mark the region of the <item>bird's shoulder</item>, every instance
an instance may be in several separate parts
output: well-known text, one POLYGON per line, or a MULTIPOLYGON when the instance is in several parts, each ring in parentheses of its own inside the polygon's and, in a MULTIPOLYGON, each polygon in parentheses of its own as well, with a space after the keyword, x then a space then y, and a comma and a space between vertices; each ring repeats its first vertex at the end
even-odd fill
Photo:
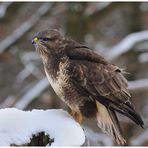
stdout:
POLYGON ((115 65, 109 63, 107 64, 98 63, 84 60, 77 60, 69 59, 69 64, 66 70, 68 71, 69 79, 75 86, 81 90, 85 91, 85 94, 88 93, 88 95, 91 94, 95 96, 99 96, 98 95, 106 97, 116 102, 118 99, 123 101, 124 102, 129 101, 130 95, 130 94, 127 87, 128 86, 127 81, 122 74, 122 71, 115 65))
POLYGON ((97 53, 93 50, 86 46, 78 43, 74 41, 70 41, 72 42, 68 41, 70 42, 65 46, 64 47, 65 53, 70 59, 75 60, 84 60, 97 63, 108 64, 108 62, 104 57, 97 53))

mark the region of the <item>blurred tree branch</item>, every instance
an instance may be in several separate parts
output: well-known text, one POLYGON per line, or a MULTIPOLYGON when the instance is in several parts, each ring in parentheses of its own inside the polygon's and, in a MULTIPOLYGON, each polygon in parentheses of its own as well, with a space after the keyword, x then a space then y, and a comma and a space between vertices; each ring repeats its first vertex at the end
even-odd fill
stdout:
POLYGON ((0 19, 4 18, 7 12, 8 7, 14 2, 1 2, 0 7, 0 19))
POLYGON ((131 144, 135 146, 136 144, 136 146, 140 146, 145 142, 147 141, 148 137, 147 138, 148 134, 148 129, 146 130, 138 136, 133 138, 131 141, 131 144))
POLYGON ((25 109, 29 104, 34 99, 38 96, 50 85, 46 77, 44 77, 44 78, 40 80, 27 92, 26 92, 24 96, 22 96, 14 106, 15 107, 21 109, 25 109))
POLYGON ((118 44, 111 48, 109 52, 107 52, 105 56, 108 58, 106 59, 113 60, 117 58, 121 55, 130 50, 137 44, 143 41, 144 41, 148 40, 148 30, 143 30, 145 31, 135 32, 128 35, 118 43, 118 44))
POLYGON ((97 11, 96 11, 92 14, 87 17, 87 21, 88 23, 91 22, 98 21, 106 16, 111 13, 114 9, 124 5, 127 5, 127 3, 119 2, 115 2, 117 3, 111 3, 102 9, 101 9, 97 11))
POLYGON ((148 79, 138 79, 140 80, 130 81, 128 82, 129 86, 129 89, 132 90, 141 90, 148 89, 148 79))
POLYGON ((15 30, 13 30, 15 31, 6 38, 2 41, 0 43, 0 54, 1 54, 9 47, 13 44, 28 31, 40 20, 40 18, 48 12, 52 6, 52 4, 50 3, 44 3, 27 21, 23 22, 21 26, 15 30))

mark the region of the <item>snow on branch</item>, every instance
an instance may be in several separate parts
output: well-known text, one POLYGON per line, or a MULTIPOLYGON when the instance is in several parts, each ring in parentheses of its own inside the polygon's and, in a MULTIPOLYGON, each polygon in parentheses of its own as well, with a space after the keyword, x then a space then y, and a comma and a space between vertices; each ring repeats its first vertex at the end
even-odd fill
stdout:
POLYGON ((26 21, 18 28, 15 31, 2 41, 1 40, 0 47, 0 54, 10 46, 14 43, 28 31, 38 22, 36 21, 39 21, 41 17, 47 13, 50 9, 52 5, 50 4, 52 3, 43 3, 45 4, 41 5, 39 9, 26 21))
POLYGON ((148 40, 148 30, 146 30, 144 31, 132 33, 128 35, 119 43, 112 48, 111 48, 110 52, 108 52, 106 53, 106 57, 111 60, 112 60, 118 57, 124 53, 132 49, 132 47, 133 47, 138 43, 143 41, 148 40))
POLYGON ((148 62, 148 51, 147 53, 143 53, 138 56, 138 59, 140 63, 143 63, 148 62))
POLYGON ((148 88, 148 79, 139 79, 141 80, 129 81, 128 83, 130 91, 131 90, 136 90, 139 89, 137 90, 143 89, 141 90, 146 89, 148 88))
MULTIPOLYGON (((32 140, 37 140, 37 136, 43 137, 43 133, 45 133, 47 141, 51 141, 46 145, 57 146, 80 146, 84 144, 85 140, 85 136, 83 130, 79 124, 65 111, 60 109, 58 110, 50 109, 52 110, 39 110, 25 111, 19 110, 15 108, 9 108, 5 109, 1 109, 0 112, 0 120, 1 118, 0 127, 0 146, 15 146, 30 145, 31 142, 32 144, 32 140)), ((42 140, 41 138, 38 142, 43 144, 42 140)))

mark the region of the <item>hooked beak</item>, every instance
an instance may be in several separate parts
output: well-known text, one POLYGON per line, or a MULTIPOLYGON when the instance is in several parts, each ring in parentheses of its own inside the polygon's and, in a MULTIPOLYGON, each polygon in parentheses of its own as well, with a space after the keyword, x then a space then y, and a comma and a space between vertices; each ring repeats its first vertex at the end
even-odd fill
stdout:
POLYGON ((35 37, 32 41, 33 46, 34 45, 37 44, 39 44, 39 38, 35 37))

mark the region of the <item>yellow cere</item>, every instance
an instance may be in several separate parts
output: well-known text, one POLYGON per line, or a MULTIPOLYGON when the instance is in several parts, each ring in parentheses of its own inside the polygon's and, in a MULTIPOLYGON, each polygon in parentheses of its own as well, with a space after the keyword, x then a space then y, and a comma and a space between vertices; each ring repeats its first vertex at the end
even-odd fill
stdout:
POLYGON ((39 40, 36 36, 34 39, 35 43, 36 42, 39 40))

